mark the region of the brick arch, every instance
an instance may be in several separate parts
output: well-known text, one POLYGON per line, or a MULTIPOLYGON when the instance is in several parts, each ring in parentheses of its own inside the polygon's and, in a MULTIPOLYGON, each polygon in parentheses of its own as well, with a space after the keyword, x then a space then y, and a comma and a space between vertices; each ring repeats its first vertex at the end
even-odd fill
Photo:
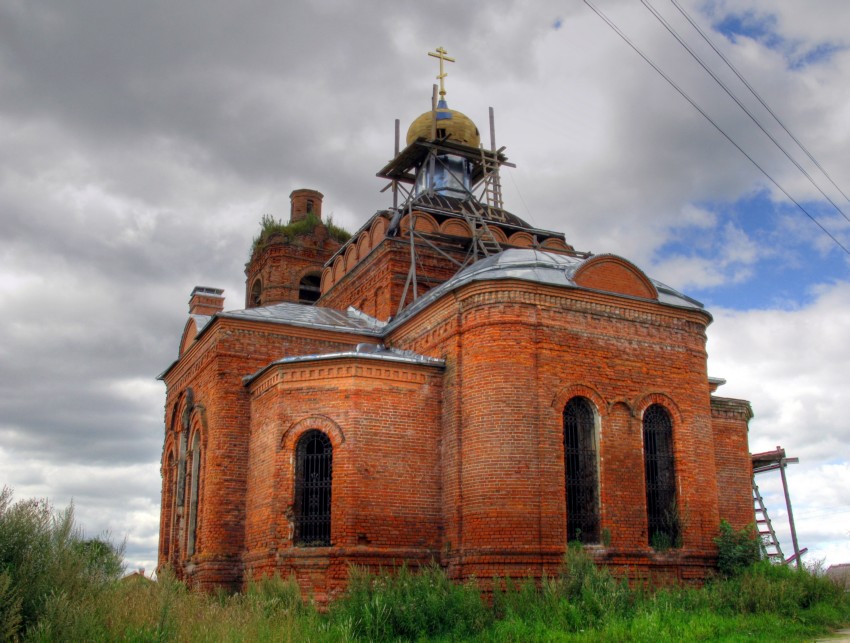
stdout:
POLYGON ((608 406, 602 396, 593 388, 587 385, 581 384, 571 384, 559 390, 553 398, 551 405, 557 411, 562 411, 569 400, 577 396, 584 397, 591 401, 595 407, 596 412, 601 416, 607 415, 608 406))
POLYGON ((540 245, 542 249, 546 250, 563 251, 567 251, 572 250, 572 247, 565 243, 562 239, 555 237, 549 237, 543 241, 540 245))
POLYGON ((492 235, 498 243, 503 244, 508 244, 508 239, 505 233, 502 229, 497 226, 493 225, 489 225, 488 227, 492 235))
POLYGON ((630 401, 624 398, 617 398, 610 401, 608 405, 608 411, 611 415, 618 409, 622 409, 625 413, 627 417, 632 417, 636 414, 634 414, 632 405, 630 401))
POLYGON ((188 445, 190 449, 196 435, 199 435, 200 441, 200 448, 205 451, 207 447, 208 437, 207 424, 205 414, 205 409, 196 405, 191 415, 190 428, 188 435, 188 445))
POLYGON ((683 423, 683 419, 681 411, 675 401, 669 396, 663 393, 654 392, 646 394, 636 401, 632 408, 634 417, 642 420, 644 412, 650 405, 657 404, 665 408, 670 414, 674 429, 683 423))
POLYGON ((508 243, 514 246, 530 248, 534 246, 534 239, 532 235, 526 232, 520 231, 512 234, 508 239, 508 243))
POLYGON ((373 222, 370 227, 369 234, 371 242, 371 247, 376 247, 385 236, 386 231, 388 224, 387 220, 379 215, 373 222))
POLYGON ((342 428, 335 422, 326 416, 318 415, 313 415, 301 419, 295 422, 283 431, 279 444, 283 451, 288 451, 294 449, 299 437, 308 431, 315 429, 323 432, 330 438, 333 448, 336 449, 345 443, 345 437, 342 428))
POLYGON ((161 464, 161 468, 164 467, 168 457, 173 456, 175 463, 178 456, 178 447, 176 434, 170 432, 166 437, 163 449, 163 454, 161 464))
POLYGON ((333 264, 333 274, 334 282, 338 282, 345 274, 345 268, 344 264, 343 257, 338 255, 335 260, 333 264))
POLYGON ((456 219, 448 219, 441 225, 440 230, 443 234, 461 237, 470 237, 471 233, 468 226, 465 221, 456 219))
POLYGON ((368 232, 365 231, 360 234, 358 238, 357 243, 358 258, 362 260, 368 254, 372 247, 372 243, 368 232))
POLYGON ((199 330, 196 322, 194 318, 190 317, 187 321, 184 327, 179 346, 178 358, 182 356, 185 352, 194 342, 199 330))
MULTIPOLYGON (((436 221, 431 215, 416 210, 412 215, 415 219, 415 230, 419 232, 428 233, 432 233, 439 230, 439 226, 436 221)), ((401 220, 400 225, 400 229, 403 235, 408 233, 411 215, 405 215, 401 220)))
POLYGON ((322 272, 321 286, 321 290, 322 294, 326 293, 334 284, 333 269, 330 267, 326 267, 322 272))
POLYGON ((355 243, 351 243, 346 250, 344 254, 344 263, 346 272, 350 271, 358 262, 359 258, 358 259, 357 247, 355 243))
POLYGON ((623 258, 610 254, 596 256, 587 260, 578 268, 573 278, 575 284, 585 288, 610 292, 650 299, 658 299, 658 293, 655 287, 646 275, 636 266, 623 258))

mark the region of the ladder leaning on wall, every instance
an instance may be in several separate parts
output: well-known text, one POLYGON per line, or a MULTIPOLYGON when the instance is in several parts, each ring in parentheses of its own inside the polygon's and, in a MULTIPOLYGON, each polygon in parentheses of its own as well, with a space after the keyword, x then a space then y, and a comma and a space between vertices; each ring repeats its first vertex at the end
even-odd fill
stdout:
POLYGON ((754 477, 753 482, 753 496, 756 525, 761 543, 762 552, 764 558, 772 562, 777 562, 784 563, 785 559, 765 505, 754 477))
POLYGON ((751 454, 753 470, 753 494, 756 523, 765 558, 771 561, 786 564, 793 562, 799 567, 801 563, 800 558, 806 552, 807 548, 800 549, 798 545, 796 531, 793 514, 785 471, 787 464, 795 464, 799 462, 799 458, 788 458, 785 451, 781 446, 777 446, 775 450, 762 453, 751 454), (755 479, 755 475, 775 470, 780 470, 794 554, 786 559, 783 554, 755 479))

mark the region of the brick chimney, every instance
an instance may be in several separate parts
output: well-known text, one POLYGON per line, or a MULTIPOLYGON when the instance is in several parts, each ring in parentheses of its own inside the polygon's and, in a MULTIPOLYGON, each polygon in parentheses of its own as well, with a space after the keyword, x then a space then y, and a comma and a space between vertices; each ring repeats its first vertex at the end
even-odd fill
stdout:
POLYGON ((189 314, 194 315, 204 315, 211 316, 223 310, 224 302, 223 289, 197 286, 192 291, 189 303, 189 314))
POLYGON ((293 222, 305 219, 311 212, 321 221, 321 214, 323 194, 315 190, 309 189, 299 189, 294 191, 290 194, 291 204, 291 209, 290 222, 293 222))

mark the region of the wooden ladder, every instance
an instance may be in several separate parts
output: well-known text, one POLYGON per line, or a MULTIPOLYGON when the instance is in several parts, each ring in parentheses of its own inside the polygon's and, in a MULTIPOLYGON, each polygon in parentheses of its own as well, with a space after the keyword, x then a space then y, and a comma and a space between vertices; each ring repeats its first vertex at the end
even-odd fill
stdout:
POLYGON ((485 219, 481 211, 483 207, 472 199, 461 204, 461 211, 469 226, 472 236, 474 249, 477 253, 478 249, 486 257, 501 252, 502 249, 500 244, 488 226, 485 219))
POLYGON ((488 207, 502 209, 503 205, 499 168, 500 165, 497 158, 492 158, 486 155, 484 148, 481 148, 481 160, 483 173, 484 189, 484 200, 488 207))
POLYGON ((753 479, 753 495, 756 523, 764 557, 772 562, 776 562, 785 563, 785 559, 762 497, 755 479, 753 479))

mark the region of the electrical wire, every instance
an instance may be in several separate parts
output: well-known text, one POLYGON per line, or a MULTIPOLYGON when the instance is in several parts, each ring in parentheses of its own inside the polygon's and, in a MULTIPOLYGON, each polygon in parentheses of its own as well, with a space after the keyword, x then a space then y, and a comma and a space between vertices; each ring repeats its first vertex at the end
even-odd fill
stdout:
POLYGON ((806 178, 835 209, 845 219, 850 223, 850 218, 842 210, 820 187, 812 177, 759 121, 752 113, 717 76, 652 5, 648 0, 641 0, 642 3, 676 40, 709 75, 753 122, 806 178))
POLYGON ((736 142, 680 87, 640 50, 610 18, 598 9, 588 0, 582 0, 595 13, 648 64, 663 78, 705 118, 722 135, 737 149, 775 186, 828 236, 838 246, 847 254, 850 255, 850 249, 842 243, 795 199, 760 165, 736 142))
POLYGON ((724 62, 787 134, 800 148, 812 162, 824 175, 834 187, 846 200, 850 201, 850 197, 839 187, 829 174, 815 158, 801 141, 788 129, 780 118, 768 105, 759 94, 719 49, 704 31, 681 6, 676 0, 670 1, 724 62))

